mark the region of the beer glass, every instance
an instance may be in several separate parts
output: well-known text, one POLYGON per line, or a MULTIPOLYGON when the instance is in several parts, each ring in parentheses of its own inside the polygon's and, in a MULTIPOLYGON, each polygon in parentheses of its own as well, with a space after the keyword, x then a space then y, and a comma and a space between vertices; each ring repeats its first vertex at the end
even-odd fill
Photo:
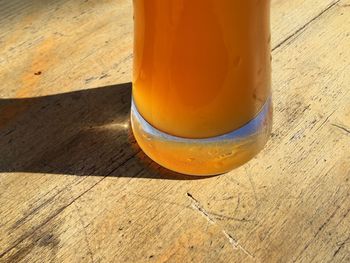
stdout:
POLYGON ((185 174, 196 175, 214 175, 227 172, 251 159, 263 148, 270 134, 272 121, 271 85, 270 18, 270 0, 133 0, 134 8, 134 47, 133 82, 131 120, 134 135, 140 147, 149 157, 166 168, 185 174))

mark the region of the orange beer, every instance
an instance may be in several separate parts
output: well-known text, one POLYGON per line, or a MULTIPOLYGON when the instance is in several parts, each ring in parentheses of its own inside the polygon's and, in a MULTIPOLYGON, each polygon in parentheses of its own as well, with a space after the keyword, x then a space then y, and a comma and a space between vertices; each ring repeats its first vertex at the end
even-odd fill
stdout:
POLYGON ((249 159, 261 149, 269 132, 271 117, 269 113, 264 120, 265 124, 259 134, 263 133, 263 137, 255 138, 249 136, 249 146, 240 138, 240 150, 244 157, 238 157, 237 149, 226 162, 221 161, 221 166, 214 161, 221 158, 200 151, 209 152, 215 148, 219 155, 237 146, 237 139, 234 145, 227 140, 213 144, 210 139, 230 133, 243 127, 257 116, 268 102, 270 96, 271 76, 270 43, 270 0, 134 0, 134 52, 133 97, 134 108, 142 121, 163 136, 147 135, 144 129, 135 116, 132 120, 135 137, 143 150, 153 159, 165 166, 179 172, 199 175, 206 174, 215 174, 227 171, 249 159), (194 153, 196 142, 201 142, 201 147, 194 153), (164 139, 168 134, 170 139, 164 139))

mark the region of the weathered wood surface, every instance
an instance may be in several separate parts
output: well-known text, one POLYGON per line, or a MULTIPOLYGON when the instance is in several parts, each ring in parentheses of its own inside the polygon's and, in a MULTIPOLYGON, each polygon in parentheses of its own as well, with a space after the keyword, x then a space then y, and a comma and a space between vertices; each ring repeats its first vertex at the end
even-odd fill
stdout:
POLYGON ((196 180, 166 171, 147 159, 137 146, 130 132, 129 124, 130 90, 132 50, 132 1, 126 0, 83 1, 67 0, 0 0, 0 262, 350 262, 350 0, 272 0, 273 85, 275 110, 274 132, 271 139, 264 151, 253 160, 240 168, 222 176, 196 180))

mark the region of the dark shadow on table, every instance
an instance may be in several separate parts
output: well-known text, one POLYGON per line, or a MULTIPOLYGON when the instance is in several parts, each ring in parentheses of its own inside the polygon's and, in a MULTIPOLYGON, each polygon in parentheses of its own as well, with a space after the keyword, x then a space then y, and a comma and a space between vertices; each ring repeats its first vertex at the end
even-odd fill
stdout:
POLYGON ((200 179, 195 177, 186 176, 166 170, 153 162, 143 153, 137 145, 130 129, 129 117, 131 96, 131 83, 116 85, 34 98, 16 99, 0 99, 0 172, 22 172, 56 174, 126 177, 133 177, 182 180, 193 179, 200 179))

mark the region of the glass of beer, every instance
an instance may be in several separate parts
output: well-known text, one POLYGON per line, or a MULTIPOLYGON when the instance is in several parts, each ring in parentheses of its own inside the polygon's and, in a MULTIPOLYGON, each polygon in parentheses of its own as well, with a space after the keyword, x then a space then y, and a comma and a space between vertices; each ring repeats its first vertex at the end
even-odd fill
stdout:
POLYGON ((133 0, 134 8, 134 55, 131 121, 134 135, 139 145, 148 156, 161 165, 176 172, 193 175, 215 175, 227 172, 251 159, 263 148, 269 137, 272 125, 270 27, 270 0, 133 0))

